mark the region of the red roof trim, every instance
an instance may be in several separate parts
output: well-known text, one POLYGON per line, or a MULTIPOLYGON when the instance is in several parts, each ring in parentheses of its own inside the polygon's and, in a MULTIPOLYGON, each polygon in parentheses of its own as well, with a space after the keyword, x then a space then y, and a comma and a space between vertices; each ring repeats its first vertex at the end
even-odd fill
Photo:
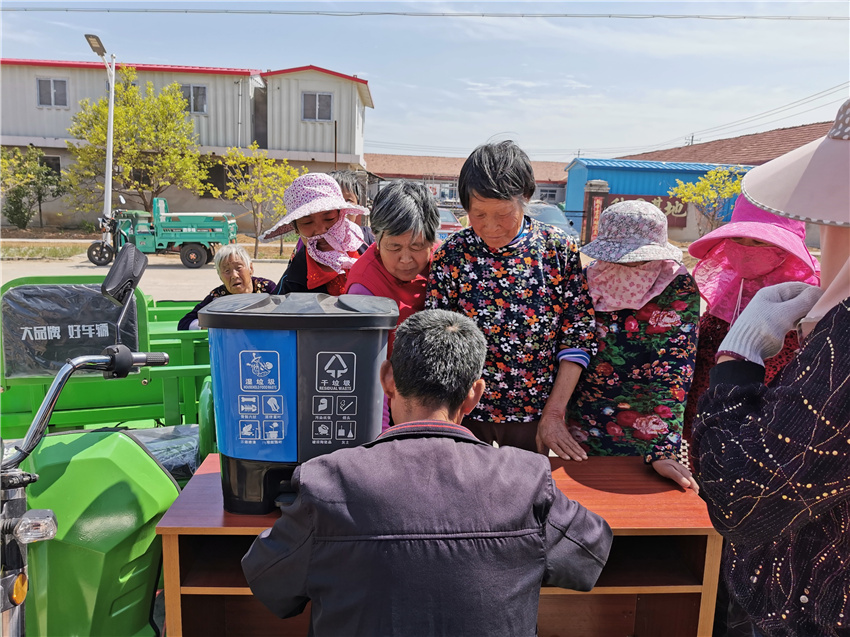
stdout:
MULTIPOLYGON (((181 66, 175 65, 145 64, 122 63, 118 61, 117 67, 135 67, 138 71, 155 72, 177 72, 222 75, 234 75, 247 76, 259 74, 259 70, 209 67, 181 66)), ((0 64, 5 65, 33 66, 38 67, 81 68, 96 68, 101 69, 105 67, 102 62, 36 60, 1 58, 0 64)))
POLYGON ((319 67, 312 65, 266 72, 260 74, 263 77, 267 77, 275 75, 287 74, 306 71, 315 71, 327 74, 363 84, 368 86, 368 81, 357 77, 344 74, 319 67))

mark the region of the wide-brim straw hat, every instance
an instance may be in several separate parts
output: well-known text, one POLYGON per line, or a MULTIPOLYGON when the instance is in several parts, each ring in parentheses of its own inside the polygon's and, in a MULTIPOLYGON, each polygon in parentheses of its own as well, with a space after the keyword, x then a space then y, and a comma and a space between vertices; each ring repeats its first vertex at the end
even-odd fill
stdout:
POLYGON ((340 210, 343 215, 369 215, 370 211, 366 208, 352 204, 344 199, 340 186, 331 176, 323 173, 308 173, 295 179, 289 187, 284 191, 284 203, 288 213, 273 226, 261 234, 259 238, 263 242, 272 239, 291 230, 292 221, 317 213, 334 210, 340 210))
POLYGON ((751 170, 743 177, 742 192, 746 198, 757 206, 776 214, 808 222, 826 225, 850 226, 850 100, 846 100, 839 110, 833 126, 824 138, 818 139, 751 170))
POLYGON ((604 261, 619 263, 631 263, 641 261, 672 260, 682 263, 683 251, 667 241, 667 217, 657 206, 645 201, 627 200, 615 204, 607 208, 600 216, 597 238, 581 248, 581 252, 590 257, 604 261))
POLYGON ((740 194, 737 200, 729 223, 714 230, 689 245, 688 253, 695 258, 703 260, 722 240, 734 238, 748 238, 767 242, 786 251, 795 257, 812 273, 818 272, 819 266, 805 245, 805 222, 774 214, 756 206, 740 194))

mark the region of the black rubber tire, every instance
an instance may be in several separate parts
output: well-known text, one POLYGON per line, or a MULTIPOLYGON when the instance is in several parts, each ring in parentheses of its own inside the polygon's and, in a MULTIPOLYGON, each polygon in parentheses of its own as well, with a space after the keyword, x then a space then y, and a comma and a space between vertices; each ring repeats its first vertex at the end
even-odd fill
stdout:
POLYGON ((199 268, 207 263, 208 255, 206 250, 203 245, 195 243, 189 243, 183 245, 180 252, 181 261, 185 267, 194 269, 195 268, 199 268))
POLYGON ((98 266, 104 266, 109 264, 112 260, 114 256, 114 250, 109 244, 102 242, 95 242, 90 245, 87 251, 87 256, 90 262, 98 266))

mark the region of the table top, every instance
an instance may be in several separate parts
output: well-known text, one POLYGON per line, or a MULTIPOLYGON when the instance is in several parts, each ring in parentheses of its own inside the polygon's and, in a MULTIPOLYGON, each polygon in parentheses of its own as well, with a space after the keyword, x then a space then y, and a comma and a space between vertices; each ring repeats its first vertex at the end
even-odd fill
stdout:
MULTIPOLYGON (((705 503, 690 490, 685 491, 670 481, 659 476, 639 457, 592 457, 585 461, 577 462, 551 458, 553 477, 559 489, 572 499, 605 518, 616 535, 700 535, 713 533, 705 503)), ((157 534, 166 535, 254 535, 273 525, 279 515, 276 511, 265 515, 241 515, 224 512, 218 454, 209 454, 157 526, 157 534)))

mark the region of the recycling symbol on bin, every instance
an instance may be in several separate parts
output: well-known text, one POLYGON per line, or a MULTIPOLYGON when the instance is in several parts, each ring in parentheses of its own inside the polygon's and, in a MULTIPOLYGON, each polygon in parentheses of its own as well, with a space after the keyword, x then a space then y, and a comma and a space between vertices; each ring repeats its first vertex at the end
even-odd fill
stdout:
POLYGON ((354 382, 355 378, 356 354, 352 352, 318 352, 316 362, 316 391, 331 392, 354 392, 354 382))

